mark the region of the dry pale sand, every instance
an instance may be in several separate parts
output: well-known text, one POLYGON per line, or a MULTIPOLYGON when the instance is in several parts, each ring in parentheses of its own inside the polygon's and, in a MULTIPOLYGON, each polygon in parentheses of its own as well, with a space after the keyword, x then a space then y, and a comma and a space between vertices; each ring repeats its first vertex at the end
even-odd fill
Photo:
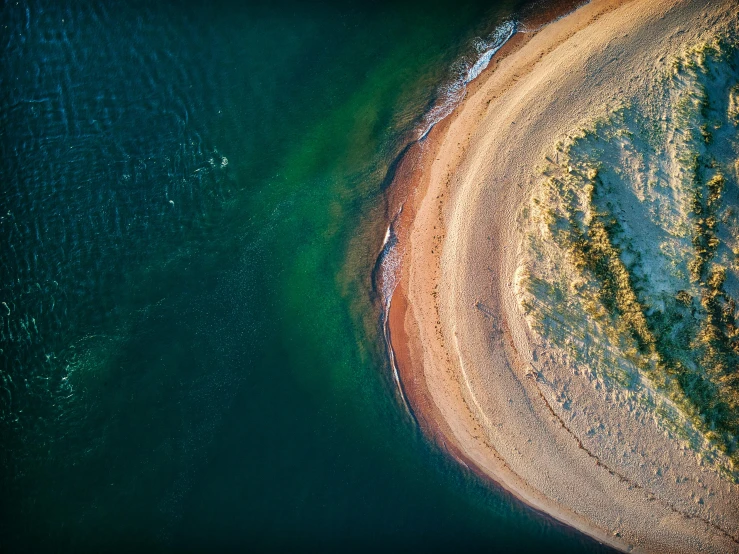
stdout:
POLYGON ((462 105, 424 141, 419 162, 404 172, 412 176, 414 190, 406 203, 401 278, 391 303, 390 332, 403 386, 419 422, 461 462, 498 483, 524 501, 559 520, 626 552, 739 552, 739 489, 699 463, 695 456, 664 436, 651 418, 634 418, 585 381, 561 374, 573 403, 566 413, 555 397, 560 378, 531 335, 512 289, 522 235, 515 218, 537 182, 536 167, 578 123, 603 114, 607 106, 640 94, 661 64, 684 45, 716 30, 738 15, 736 1, 596 0, 533 34, 521 35, 474 85, 462 105), (539 378, 546 359, 548 380, 539 378))

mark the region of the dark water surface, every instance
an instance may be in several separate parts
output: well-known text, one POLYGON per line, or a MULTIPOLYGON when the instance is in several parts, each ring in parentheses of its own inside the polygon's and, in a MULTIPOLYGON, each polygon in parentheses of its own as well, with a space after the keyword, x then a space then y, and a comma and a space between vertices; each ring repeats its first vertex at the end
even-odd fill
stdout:
POLYGON ((382 350, 378 307, 371 300, 369 276, 384 230, 381 187, 389 166, 449 82, 480 53, 480 41, 520 6, 514 2, 365 4, 198 2, 99 3, 51 1, 3 3, 0 22, 3 57, 0 72, 0 412, 2 492, 0 548, 4 551, 209 550, 231 547, 251 550, 372 548, 442 550, 454 545, 490 551, 595 551, 597 544, 551 523, 466 474, 422 438, 397 401, 382 350))

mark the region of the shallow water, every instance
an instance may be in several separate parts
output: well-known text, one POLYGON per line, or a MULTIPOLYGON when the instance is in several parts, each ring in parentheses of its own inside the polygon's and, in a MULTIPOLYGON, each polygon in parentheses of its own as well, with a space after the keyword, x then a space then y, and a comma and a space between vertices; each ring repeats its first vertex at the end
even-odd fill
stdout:
POLYGON ((256 549, 373 547, 443 549, 453 544, 497 551, 594 551, 596 544, 533 513, 501 492, 489 490, 424 441, 396 398, 382 342, 378 305, 371 292, 370 274, 386 228, 382 191, 391 162, 427 121, 426 115, 475 63, 497 26, 519 7, 515 3, 460 6, 454 2, 354 5, 283 3, 269 7, 226 2, 99 3, 42 1, 4 3, 0 17, 4 45, 0 105, 2 180, 0 200, 0 423, 2 431, 2 543, 5 551, 86 551, 135 547, 177 550, 250 546, 256 549))

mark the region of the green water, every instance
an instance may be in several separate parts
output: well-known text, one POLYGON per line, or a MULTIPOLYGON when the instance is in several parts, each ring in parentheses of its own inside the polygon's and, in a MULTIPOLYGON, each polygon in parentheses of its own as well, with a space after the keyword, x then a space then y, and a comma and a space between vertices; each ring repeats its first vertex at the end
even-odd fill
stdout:
POLYGON ((422 437, 396 398, 381 337, 379 308, 372 298, 370 276, 386 226, 382 189, 388 170, 444 84, 454 79, 461 59, 475 59, 474 37, 486 36, 519 7, 516 3, 290 4, 242 6, 236 3, 70 4, 34 2, 3 6, 2 21, 8 30, 3 85, 10 91, 2 101, 2 256, 1 291, 9 313, 2 316, 2 543, 6 551, 186 550, 389 549, 591 552, 599 545, 536 514, 469 475, 422 437))

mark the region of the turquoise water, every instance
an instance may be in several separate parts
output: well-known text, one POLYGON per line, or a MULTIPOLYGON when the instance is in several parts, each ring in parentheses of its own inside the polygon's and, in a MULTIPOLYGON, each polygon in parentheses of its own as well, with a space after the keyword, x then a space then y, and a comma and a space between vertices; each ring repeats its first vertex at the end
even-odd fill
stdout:
POLYGON ((386 227, 382 192, 393 160, 416 135, 425 115, 479 55, 486 37, 521 6, 515 3, 309 4, 242 5, 235 2, 100 3, 43 1, 4 3, 0 17, 4 50, 0 112, 3 187, 0 191, 0 401, 2 491, 0 541, 4 551, 188 550, 217 549, 445 549, 452 545, 490 551, 598 551, 599 545, 538 515, 465 473, 422 437, 397 400, 381 339, 380 314, 369 279, 386 227))

